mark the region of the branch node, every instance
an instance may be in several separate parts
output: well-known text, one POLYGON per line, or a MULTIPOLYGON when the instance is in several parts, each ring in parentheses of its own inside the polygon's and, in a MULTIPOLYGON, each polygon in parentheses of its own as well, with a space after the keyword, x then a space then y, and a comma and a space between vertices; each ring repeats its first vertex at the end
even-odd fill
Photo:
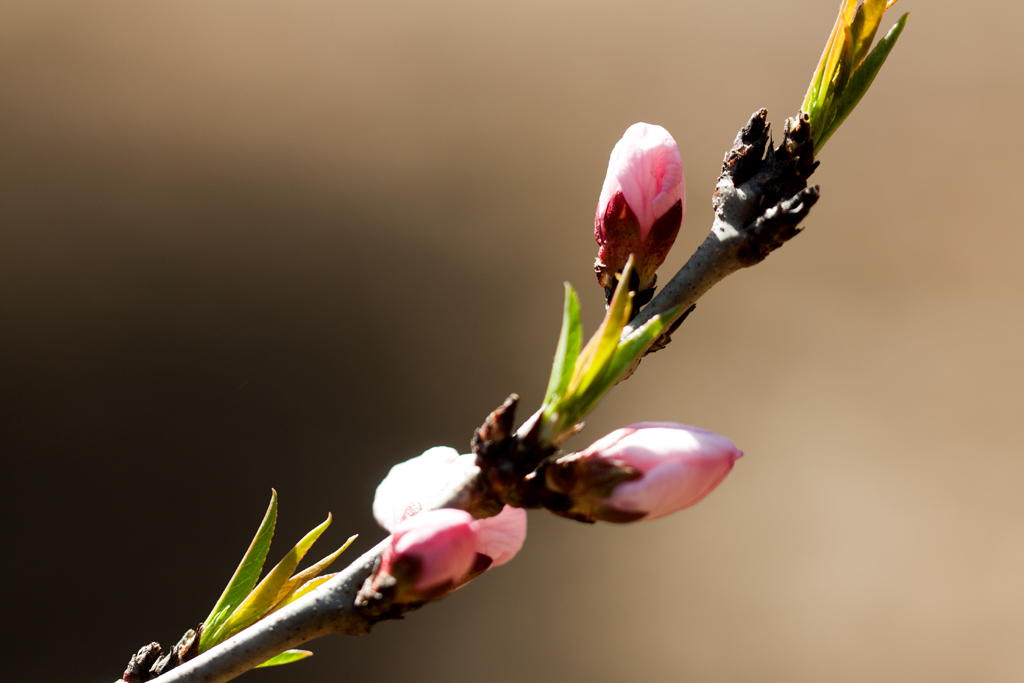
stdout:
POLYGON ((755 220, 746 230, 746 238, 737 251, 737 259, 745 267, 761 262, 770 253, 801 232, 799 224, 807 215, 820 196, 819 186, 813 186, 801 190, 796 194, 771 207, 755 220))
POLYGON ((137 654, 132 656, 121 680, 129 683, 145 683, 156 678, 166 672, 195 657, 199 654, 199 634, 202 628, 201 623, 197 629, 189 629, 169 652, 164 654, 162 648, 159 643, 153 642, 140 649, 137 654))
POLYGON ((721 176, 730 176, 734 185, 739 185, 745 182, 755 174, 761 166, 765 156, 766 147, 771 155, 770 136, 770 125, 767 121, 767 110, 763 108, 755 112, 737 135, 732 148, 727 153, 723 163, 721 176))

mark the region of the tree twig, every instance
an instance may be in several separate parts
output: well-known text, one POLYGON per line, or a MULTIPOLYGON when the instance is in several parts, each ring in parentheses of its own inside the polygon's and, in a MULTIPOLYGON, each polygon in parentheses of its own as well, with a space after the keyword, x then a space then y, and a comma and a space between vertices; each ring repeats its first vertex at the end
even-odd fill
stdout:
MULTIPOLYGON (((677 317, 683 315, 711 288, 730 274, 760 262, 771 252, 799 233, 799 226, 819 197, 818 186, 807 187, 807 180, 817 166, 814 157, 809 125, 805 117, 787 119, 782 142, 778 148, 772 148, 766 109, 761 109, 753 115, 737 136, 732 149, 727 153, 713 198, 715 217, 710 233, 685 264, 652 300, 624 329, 623 336, 627 336, 656 315, 663 315, 678 306, 677 317)), ((654 346, 664 348, 660 339, 654 346)))
POLYGON ((386 539, 367 552, 318 589, 267 617, 229 639, 153 680, 162 683, 221 683, 228 681, 283 652, 315 638, 331 633, 362 635, 368 633, 372 627, 372 621, 358 612, 354 607, 355 597, 364 582, 372 573, 386 545, 386 539))
MULTIPOLYGON (((818 199, 818 187, 807 187, 807 179, 816 167, 807 119, 788 119, 780 147, 772 148, 766 110, 755 112, 726 156, 714 196, 715 220, 709 235, 681 269, 627 327, 623 334, 627 335, 657 314, 664 314, 679 305, 675 318, 681 320, 703 294, 731 273, 757 263, 800 231, 798 225, 818 199)), ((364 635, 379 621, 396 617, 401 611, 360 610, 359 591, 375 571, 387 543, 387 538, 319 588, 208 651, 153 679, 156 683, 223 683, 297 645, 330 633, 364 635)), ((512 428, 516 396, 489 416, 473 443, 479 465, 445 491, 432 507, 457 507, 481 518, 497 514, 503 503, 532 506, 518 487, 526 473, 534 468, 548 452, 537 444, 531 420, 513 435, 512 428)), ((670 341, 665 335, 651 347, 662 348, 670 341)))

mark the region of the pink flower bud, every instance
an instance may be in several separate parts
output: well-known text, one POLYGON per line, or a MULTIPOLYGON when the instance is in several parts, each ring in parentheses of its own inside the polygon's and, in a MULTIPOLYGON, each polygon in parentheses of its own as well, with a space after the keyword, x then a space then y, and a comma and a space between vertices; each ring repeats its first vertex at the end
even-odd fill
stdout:
POLYGON ((721 483, 742 454, 729 439, 709 431, 673 423, 637 423, 615 431, 597 441, 584 451, 561 458, 548 468, 545 476, 547 488, 568 498, 572 505, 564 514, 577 519, 619 522, 656 519, 696 504, 721 483))
POLYGON ((661 126, 637 123, 629 127, 612 151, 595 218, 595 235, 599 248, 595 269, 600 284, 607 289, 616 287, 615 275, 621 272, 631 254, 635 255, 635 264, 640 292, 653 288, 657 269, 664 261, 678 233, 685 211, 685 186, 680 153, 672 136, 661 126))
MULTIPOLYGON (((389 531, 394 531, 401 522, 429 508, 451 483, 463 480, 476 465, 473 454, 460 455, 453 448, 437 447, 428 450, 421 455, 394 466, 378 487, 373 504, 373 514, 380 525, 389 531)), ((476 551, 491 558, 491 568, 511 560, 524 544, 527 528, 527 515, 524 509, 505 506, 498 515, 480 520, 476 551)))
POLYGON ((396 581, 396 602, 408 602, 428 597, 430 592, 450 586, 462 580, 471 570, 476 560, 479 525, 468 512, 451 509, 442 509, 425 512, 405 520, 395 528, 389 545, 383 555, 377 577, 393 577, 396 581))
POLYGON ((478 520, 479 528, 477 547, 477 552, 491 558, 491 563, 488 568, 499 566, 509 561, 517 554, 524 544, 527 526, 527 515, 526 510, 505 505, 498 515, 484 519, 478 520))

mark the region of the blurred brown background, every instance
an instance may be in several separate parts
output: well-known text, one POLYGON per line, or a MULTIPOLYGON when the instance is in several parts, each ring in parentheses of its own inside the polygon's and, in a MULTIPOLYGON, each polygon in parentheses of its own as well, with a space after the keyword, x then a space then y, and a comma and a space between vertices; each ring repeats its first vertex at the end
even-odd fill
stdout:
MULTIPOLYGON (((0 448, 3 454, 4 680, 112 682, 137 648, 155 638, 168 646, 206 615, 245 548, 275 486, 283 511, 272 561, 331 510, 336 518, 320 553, 361 532, 350 560, 382 536, 369 513, 374 487, 391 465, 436 444, 466 447, 473 427, 512 390, 538 404, 558 332, 564 279, 581 289, 588 330, 600 317, 603 302, 593 277, 592 216, 611 147, 629 124, 641 120, 665 125, 680 143, 688 184, 688 217, 662 277, 679 267, 710 226, 710 196, 724 152, 751 111, 765 105, 777 127, 796 109, 838 9, 836 0, 681 2, 0 2, 0 448)), ((648 525, 583 527, 536 511, 520 558, 438 604, 362 638, 321 639, 307 663, 246 675, 253 681, 831 681, 1020 681, 1024 676, 1024 466, 1021 442, 1024 331, 1021 216, 1022 2, 904 0, 895 9, 913 12, 908 28, 869 95, 820 157, 822 196, 803 235, 758 267, 728 279, 705 298, 669 350, 652 357, 597 410, 576 446, 636 420, 679 420, 728 434, 747 454, 721 489, 693 510, 648 525)))

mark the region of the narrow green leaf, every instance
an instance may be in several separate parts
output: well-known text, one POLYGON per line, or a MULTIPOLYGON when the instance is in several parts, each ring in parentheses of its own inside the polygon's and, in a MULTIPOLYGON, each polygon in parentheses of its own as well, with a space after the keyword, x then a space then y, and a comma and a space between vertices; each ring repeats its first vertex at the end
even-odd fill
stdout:
POLYGON ((275 607, 275 611, 295 601, 314 590, 328 581, 332 578, 338 575, 338 573, 331 573, 308 580, 279 602, 275 607))
POLYGON ((654 317, 620 342, 613 355, 605 364, 602 372, 588 388, 586 392, 579 394, 578 399, 567 411, 582 418, 596 407, 605 394, 614 386, 628 369, 664 331, 669 323, 674 320, 680 308, 676 307, 663 314, 654 317))
POLYGON ((628 321, 632 294, 629 290, 628 285, 633 267, 632 255, 624 268, 607 312, 601 324, 581 354, 571 381, 568 393, 576 396, 587 392, 588 388, 602 373, 605 365, 615 351, 623 328, 628 321))
POLYGON ((614 385, 618 375, 612 375, 609 367, 618 349, 623 328, 628 322, 633 294, 627 289, 633 263, 632 257, 626 265, 603 321, 583 352, 565 397, 558 405, 559 431, 563 431, 582 420, 597 404, 606 392, 614 385))
POLYGON ((830 49, 822 77, 821 88, 818 94, 818 101, 823 108, 827 108, 825 102, 834 90, 836 78, 846 49, 849 27, 841 14, 833 31, 835 36, 830 42, 830 49))
POLYGON ((825 75, 826 67, 843 20, 843 14, 841 10, 814 72, 802 105, 801 110, 812 116, 812 122, 818 108, 819 97, 828 80, 825 75))
POLYGON ((566 390, 566 395, 572 395, 578 389, 582 376, 586 373, 593 363, 593 358, 595 354, 607 322, 608 316, 606 311, 606 316, 601 324, 582 349, 576 361, 569 385, 566 390))
POLYGON ((277 493, 272 488, 272 498, 264 518, 255 536, 228 584, 205 622, 200 647, 201 653, 213 645, 210 641, 220 624, 230 616, 234 606, 238 606, 253 589, 257 583, 270 547, 275 527, 277 514, 277 493))
POLYGON ((867 91, 899 37, 909 17, 909 13, 903 15, 884 37, 879 42, 852 76, 846 89, 836 106, 836 115, 833 121, 824 129, 821 135, 815 134, 815 151, 816 155, 831 136, 837 130, 857 105, 867 91))
POLYGON ((200 642, 200 652, 204 651, 209 648, 212 636, 220 627, 223 622, 231 611, 232 605, 227 605, 213 617, 208 619, 202 623, 200 642), (211 635, 207 636, 208 631, 211 635))
POLYGON ((552 367, 549 383, 543 404, 547 407, 553 406, 564 394, 571 379, 580 350, 582 333, 579 302, 575 291, 567 281, 565 287, 565 300, 562 327, 552 367))
POLYGON ((304 650, 292 649, 294 650, 288 650, 253 668, 263 668, 282 665, 292 663, 313 656, 312 651, 304 650))
POLYGON ((847 24, 843 24, 843 37, 841 53, 835 72, 832 85, 830 88, 830 95, 834 96, 840 94, 845 88, 850 76, 854 69, 853 54, 853 42, 851 26, 847 24))
POLYGON ((307 534, 267 575, 224 622, 212 639, 212 643, 222 642, 259 619, 270 610, 278 599, 281 591, 302 559, 316 540, 331 523, 330 514, 326 521, 307 534))
POLYGON ((669 321, 674 321, 681 308, 677 306, 662 314, 654 317, 621 342, 609 364, 608 371, 613 384, 617 382, 621 375, 638 359, 642 356, 667 327, 669 321))
POLYGON ((840 15, 844 20, 844 21, 848 26, 854 20, 855 12, 859 0, 842 0, 841 5, 840 15))
POLYGON ((359 536, 353 535, 336 551, 310 567, 295 575, 285 583, 279 592, 272 609, 275 611, 286 603, 291 601, 290 596, 316 577, 336 560, 351 544, 359 536))
POLYGON ((858 8, 851 27, 853 52, 852 61, 854 67, 858 66, 868 53, 873 42, 879 25, 886 8, 886 0, 867 0, 858 8))
POLYGON ((599 342, 591 366, 582 378, 580 383, 581 391, 585 392, 606 373, 607 365, 616 351, 622 331, 628 320, 632 297, 632 293, 626 292, 617 301, 613 299, 612 305, 608 312, 599 342))

